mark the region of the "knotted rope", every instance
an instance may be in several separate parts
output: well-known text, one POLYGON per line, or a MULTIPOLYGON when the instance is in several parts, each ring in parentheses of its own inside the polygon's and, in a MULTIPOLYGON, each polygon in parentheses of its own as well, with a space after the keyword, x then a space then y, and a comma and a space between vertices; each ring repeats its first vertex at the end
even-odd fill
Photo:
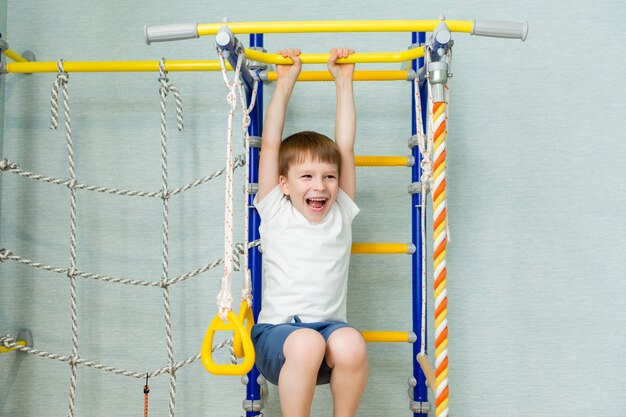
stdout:
POLYGON ((162 191, 163 220, 162 255, 162 278, 161 285, 163 289, 165 318, 166 340, 170 378, 169 397, 169 415, 174 417, 176 381, 171 322, 169 290, 169 209, 168 169, 167 146, 166 101, 167 95, 171 92, 175 96, 176 108, 177 126, 179 131, 183 131, 182 108, 182 101, 178 89, 170 83, 165 70, 165 59, 159 60, 159 78, 160 86, 159 90, 161 113, 161 163, 162 191))
MULTIPOLYGON (((249 147, 247 129, 250 123, 249 114, 255 103, 258 83, 255 79, 250 106, 247 106, 241 78, 241 69, 245 56, 243 51, 239 52, 234 76, 231 82, 227 76, 225 59, 219 47, 218 52, 224 83, 228 90, 227 101, 229 106, 226 151, 225 200, 224 235, 224 269, 220 291, 217 297, 218 314, 222 320, 226 320, 228 312, 232 310, 232 286, 233 258, 235 251, 235 246, 233 240, 233 177, 234 171, 232 138, 233 134, 233 120, 237 107, 237 94, 240 98, 243 114, 242 127, 244 135, 246 150, 245 156, 247 159, 249 147)), ((247 267, 248 240, 247 219, 247 195, 246 198, 246 211, 244 246, 244 288, 241 295, 251 306, 251 287, 250 274, 247 267)), ((246 174, 246 185, 249 178, 246 174)))
POLYGON ((51 96, 51 129, 58 129, 58 93, 60 88, 63 96, 63 110, 65 122, 66 143, 68 158, 69 180, 67 185, 70 191, 70 266, 67 272, 70 288, 70 296, 72 351, 69 361, 71 369, 70 382, 69 413, 69 417, 74 417, 76 389, 78 350, 78 330, 77 307, 76 276, 77 254, 77 214, 76 191, 76 177, 70 114, 68 90, 69 75, 64 71, 62 58, 58 63, 58 74, 53 84, 51 96))

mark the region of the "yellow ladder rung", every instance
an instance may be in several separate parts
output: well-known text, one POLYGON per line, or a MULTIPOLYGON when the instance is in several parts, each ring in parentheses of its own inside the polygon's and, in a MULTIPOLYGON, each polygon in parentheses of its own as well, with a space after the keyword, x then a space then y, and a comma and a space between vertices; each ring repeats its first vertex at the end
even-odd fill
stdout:
POLYGON ((415 246, 411 243, 353 243, 352 248, 352 254, 413 254, 415 251, 415 246))
MULTIPOLYGON (((388 81, 401 80, 403 81, 412 80, 415 76, 413 71, 399 70, 356 70, 353 77, 354 81, 388 81)), ((331 74, 327 71, 302 71, 298 77, 298 81, 333 81, 331 74)), ((266 79, 263 81, 277 81, 277 75, 275 71, 270 71, 266 73, 266 79)))
POLYGON ((19 54, 14 51, 10 49, 6 49, 1 53, 3 54, 12 60, 16 62, 28 62, 26 59, 19 54))
MULTIPOLYGON (((73 62, 69 61, 63 63, 63 69, 67 72, 159 72, 159 61, 154 60, 152 61, 91 61, 73 62)), ((221 69, 219 61, 201 60, 173 60, 169 61, 165 61, 165 71, 220 71, 221 69)), ((58 64, 55 62, 14 62, 7 64, 6 68, 8 73, 54 73, 58 72, 58 64)), ((231 69, 230 65, 226 65, 228 69, 231 69)))
POLYGON ((416 341, 416 337, 415 333, 411 332, 401 331, 361 331, 362 334, 366 342, 375 343, 381 342, 388 343, 397 343, 401 342, 408 343, 413 343, 416 341))
POLYGON ((411 156, 355 156, 355 162, 356 166, 368 166, 372 167, 393 166, 401 166, 408 167, 413 166, 414 162, 414 158, 411 156))

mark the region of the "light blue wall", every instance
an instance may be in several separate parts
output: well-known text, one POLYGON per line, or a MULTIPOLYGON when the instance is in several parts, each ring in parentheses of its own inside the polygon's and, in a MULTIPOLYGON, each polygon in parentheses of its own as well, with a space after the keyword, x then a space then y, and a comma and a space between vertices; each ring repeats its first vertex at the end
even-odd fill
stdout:
MULTIPOLYGON (((622 214, 626 198, 624 179, 626 85, 621 81, 624 53, 623 2, 505 1, 376 2, 294 1, 254 2, 76 1, 8 1, 6 25, 0 9, 0 29, 15 50, 33 50, 41 61, 216 59, 209 39, 146 46, 143 40, 143 25, 186 22, 259 21, 355 19, 436 19, 443 12, 448 19, 529 21, 530 30, 527 42, 456 35, 452 70, 448 154, 448 201, 452 242, 448 249, 450 392, 450 414, 461 416, 623 416, 626 412, 625 308, 626 228, 622 214)), ((156 192, 160 187, 159 110, 157 74, 71 74, 69 84, 77 176, 82 183, 156 192)), ((78 279, 79 355, 110 366, 142 372, 166 366, 162 290, 78 279)), ((78 197, 78 269, 103 274, 157 281, 161 272, 161 201, 79 192, 78 197)), ((0 203, 0 245, 27 259, 65 268, 69 265, 69 190, 2 173, 0 203)), ((182 92, 186 132, 175 132, 172 101, 169 105, 170 183, 174 188, 223 167, 227 106, 220 74, 170 73, 170 79, 182 92)), ((4 75, 3 157, 19 163, 24 170, 61 178, 68 177, 64 132, 49 130, 49 100, 54 74, 30 76, 4 75)), ((67 356, 71 350, 68 278, 63 276, 7 262, 0 264, 0 333, 15 335, 20 328, 32 329, 37 348, 67 356)), ((352 260, 348 319, 363 329, 410 329, 409 257, 356 256, 352 260)), ((221 178, 170 201, 170 275, 178 275, 222 256, 223 182, 221 178)), ((66 415, 69 395, 69 366, 56 361, 13 353, 0 356, 0 416, 66 415)), ((406 154, 410 128, 410 90, 407 82, 357 84, 358 136, 356 154, 406 154)), ((355 223, 355 241, 409 241, 409 173, 399 169, 360 169, 357 202, 362 210, 355 223)), ((175 357, 179 361, 197 353, 215 305, 221 272, 219 268, 171 288, 175 357)), ((359 416, 408 415, 407 381, 412 369, 409 345, 371 345, 371 377, 359 416)), ((196 362, 178 371, 176 415, 193 416, 240 415, 244 390, 237 378, 212 377, 196 362)), ((79 366, 76 416, 128 415, 142 412, 143 381, 79 366)), ((329 34, 325 35, 266 35, 265 44, 270 51, 295 45, 307 52, 324 52, 334 45, 348 45, 359 51, 404 50, 411 40, 407 34, 329 34)), ((301 84, 294 94, 285 133, 308 128, 331 134, 335 94, 329 84, 301 84)), ((150 415, 167 415, 168 377, 151 379, 150 415)), ((318 389, 312 414, 319 416, 332 413, 327 386, 318 389)), ((280 415, 276 389, 271 388, 265 416, 280 415)), ((242 280, 237 275, 233 288, 236 296, 242 280)), ((244 184, 239 171, 236 191, 244 184)), ((266 88, 266 104, 274 87, 266 88)))

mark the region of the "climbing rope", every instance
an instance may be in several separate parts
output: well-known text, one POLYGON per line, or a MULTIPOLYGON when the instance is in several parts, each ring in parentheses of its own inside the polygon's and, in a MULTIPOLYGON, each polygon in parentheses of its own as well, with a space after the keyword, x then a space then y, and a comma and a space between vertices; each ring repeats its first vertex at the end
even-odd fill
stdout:
POLYGON ((434 156, 433 167, 434 171, 433 210, 433 231, 434 246, 433 250, 434 270, 435 345, 436 405, 436 417, 444 417, 448 416, 448 360, 447 347, 448 341, 447 312, 446 248, 447 242, 446 171, 446 139, 447 133, 446 102, 437 102, 433 104, 434 156))
MULTIPOLYGON (((421 217, 422 265, 421 288, 422 297, 421 314, 421 345, 417 359, 431 387, 435 391, 436 417, 448 417, 448 367, 447 344, 448 326, 447 328, 446 249, 449 238, 446 201, 446 145, 449 90, 448 83, 444 84, 444 99, 434 103, 432 89, 428 88, 428 103, 426 128, 427 134, 423 132, 421 101, 419 90, 419 82, 417 78, 414 80, 415 120, 417 128, 416 140, 421 156, 421 217), (435 371, 433 371, 426 357, 426 240, 425 234, 426 224, 426 193, 430 188, 433 205, 433 234, 435 333, 435 371)), ((449 67, 451 59, 451 49, 449 49, 444 58, 449 67)), ((430 54, 426 54, 424 68, 429 68, 430 54)), ((412 387, 408 392, 413 402, 412 387)))

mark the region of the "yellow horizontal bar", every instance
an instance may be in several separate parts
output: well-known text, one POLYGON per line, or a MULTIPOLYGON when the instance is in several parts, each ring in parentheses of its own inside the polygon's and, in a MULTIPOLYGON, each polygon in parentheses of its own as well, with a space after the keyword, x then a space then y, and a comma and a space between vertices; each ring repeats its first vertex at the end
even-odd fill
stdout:
POLYGON ((5 49, 2 53, 9 58, 14 61, 19 62, 28 62, 26 59, 17 53, 10 49, 5 49))
POLYGON ((379 342, 396 343, 401 342, 408 343, 412 343, 411 338, 412 332, 400 331, 361 331, 362 334, 366 342, 374 343, 379 342))
MULTIPOLYGON (((238 22, 197 24, 197 31, 199 36, 216 35, 222 26, 227 25, 234 34, 265 33, 300 33, 345 32, 432 32, 441 21, 437 20, 346 20, 340 21, 296 21, 274 22, 238 22)), ((462 21, 446 20, 445 22, 451 32, 459 32, 472 33, 474 25, 474 21, 462 21)))
MULTIPOLYGON (((347 63, 377 63, 404 62, 419 58, 424 56, 424 47, 410 49, 405 51, 391 52, 379 52, 357 53, 351 54, 346 58, 338 59, 336 62, 340 64, 347 63)), ((291 64, 292 60, 279 54, 269 53, 249 49, 245 49, 245 53, 247 58, 252 60, 269 64, 291 64)), ((326 64, 331 54, 325 53, 323 54, 301 54, 299 57, 303 64, 326 64)))
POLYGON ((411 166, 408 156, 355 156, 355 162, 356 166, 405 166, 403 167, 411 166))
MULTIPOLYGON (((121 61, 99 62, 95 61, 93 62, 64 62, 63 67, 66 72, 159 72, 159 61, 121 61)), ((220 71, 220 61, 199 60, 173 60, 165 62, 165 71, 220 71)), ((15 62, 7 64, 7 72, 12 73, 35 73, 58 72, 58 67, 56 62, 15 62)), ((227 68, 231 69, 230 65, 227 64, 227 68)))
POLYGON ((411 254, 416 250, 412 244, 400 243, 352 243, 352 254, 411 254))
MULTIPOLYGON (((353 77, 354 81, 391 81, 400 80, 405 81, 409 80, 409 71, 403 70, 356 70, 353 77)), ((332 75, 327 71, 302 71, 298 77, 298 81, 333 81, 332 75)), ((267 81, 277 81, 277 72, 271 71, 267 73, 267 81)))
MULTIPOLYGON (((12 351, 17 350, 16 348, 7 348, 3 346, 0 346, 0 354, 5 353, 12 351)), ((15 343, 20 346, 24 347, 26 346, 26 342, 24 341, 16 341, 15 343)))

